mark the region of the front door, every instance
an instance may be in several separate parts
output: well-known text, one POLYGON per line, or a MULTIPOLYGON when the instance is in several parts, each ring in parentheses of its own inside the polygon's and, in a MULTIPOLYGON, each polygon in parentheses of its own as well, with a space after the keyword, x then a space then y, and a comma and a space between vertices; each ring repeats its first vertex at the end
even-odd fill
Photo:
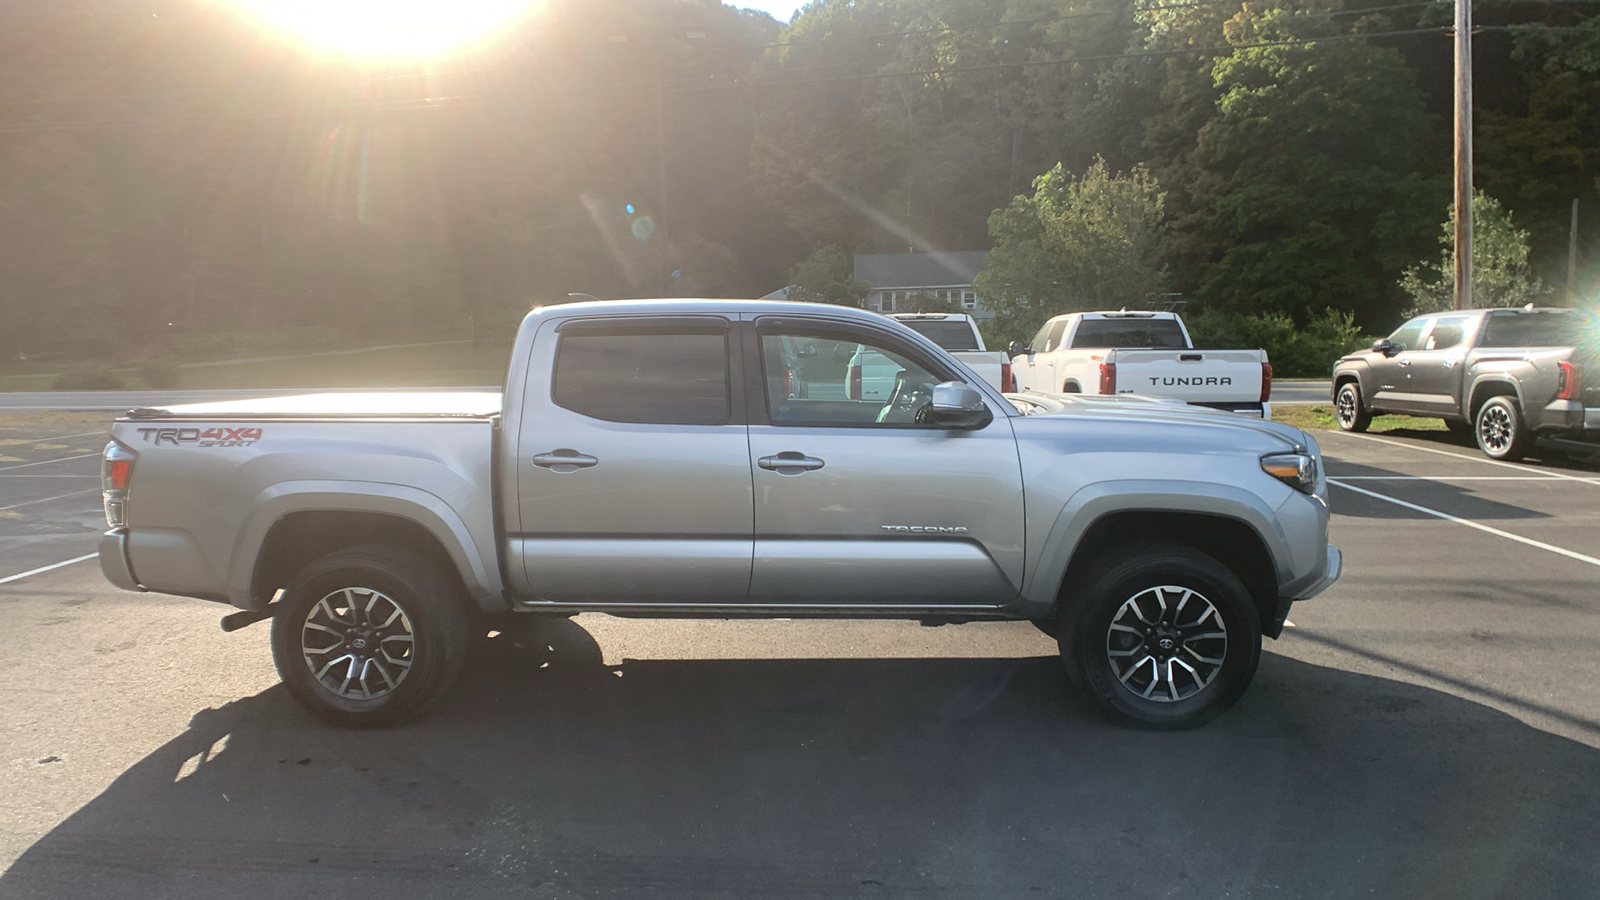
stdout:
POLYGON ((1420 317, 1406 323, 1388 337, 1391 347, 1388 354, 1373 352, 1367 354, 1369 367, 1371 395, 1367 403, 1373 409, 1385 412, 1411 412, 1417 409, 1409 375, 1414 359, 1409 354, 1420 349, 1421 341, 1431 319, 1420 317))
POLYGON ((755 487, 755 558, 750 597, 752 603, 824 606, 993 606, 1016 597, 1023 573, 1023 496, 1018 452, 1007 412, 996 405, 994 421, 982 429, 964 431, 935 428, 918 421, 933 385, 956 377, 917 345, 887 330, 795 318, 758 319, 749 369, 760 373, 752 385, 750 439, 752 477, 755 487), (853 400, 842 390, 851 360, 893 363, 898 372, 887 400, 853 400), (797 367, 786 367, 783 350, 794 343, 809 348, 797 367))
POLYGON ((545 602, 722 604, 743 602, 748 591, 752 554, 752 484, 741 386, 731 367, 737 337, 726 318, 687 317, 569 320, 544 327, 535 339, 516 463, 521 533, 509 536, 513 553, 520 555, 531 598, 545 602))

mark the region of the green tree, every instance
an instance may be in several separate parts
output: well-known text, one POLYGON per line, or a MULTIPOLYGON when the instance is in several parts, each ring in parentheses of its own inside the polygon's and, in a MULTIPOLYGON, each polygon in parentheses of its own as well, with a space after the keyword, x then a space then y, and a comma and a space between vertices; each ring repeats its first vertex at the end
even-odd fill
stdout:
POLYGON ((1112 173, 1103 159, 1097 159, 1081 177, 1073 178, 1059 164, 1035 180, 1033 196, 1020 196, 990 216, 990 233, 995 245, 974 285, 987 308, 995 312, 994 332, 1010 338, 1024 339, 1050 317, 1066 311, 1143 306, 1167 287, 1168 273, 1164 255, 1164 192, 1145 168, 1137 167, 1127 174, 1112 173))
MULTIPOLYGON (((1517 307, 1544 299, 1550 291, 1530 270, 1528 233, 1516 227, 1509 212, 1496 200, 1480 190, 1473 197, 1473 300, 1476 307, 1517 307)), ((1437 262, 1423 262, 1406 269, 1400 280, 1400 287, 1413 301, 1405 316, 1452 309, 1455 265, 1454 240, 1455 215, 1452 205, 1439 233, 1440 252, 1437 262)))
POLYGON ((836 246, 821 246, 789 271, 789 299, 862 307, 872 285, 854 277, 852 256, 836 246))

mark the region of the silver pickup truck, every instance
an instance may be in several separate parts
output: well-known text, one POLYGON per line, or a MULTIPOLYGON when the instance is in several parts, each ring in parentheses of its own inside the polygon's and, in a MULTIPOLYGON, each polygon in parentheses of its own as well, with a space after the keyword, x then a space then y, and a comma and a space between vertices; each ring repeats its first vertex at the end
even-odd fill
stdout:
POLYGON ((1277 636, 1293 601, 1314 596, 1339 576, 1340 554, 1327 543, 1327 488, 1316 443, 1299 429, 1207 411, 1146 404, 1062 406, 1059 413, 1027 416, 925 337, 874 313, 816 304, 674 300, 569 304, 530 312, 516 338, 504 394, 318 395, 137 410, 116 421, 103 472, 109 530, 99 548, 103 571, 116 586, 231 603, 226 630, 271 616, 274 659, 288 691, 311 712, 341 726, 382 726, 410 718, 444 693, 473 645, 497 617, 603 612, 626 617, 901 617, 931 623, 1029 619, 1057 637, 1069 678, 1113 720, 1146 727, 1189 727, 1222 712, 1242 694, 1256 669, 1262 635, 1277 636), (862 346, 899 361, 903 372, 887 400, 850 400, 832 387, 862 346), (784 346, 817 345, 805 360, 786 360, 784 346))

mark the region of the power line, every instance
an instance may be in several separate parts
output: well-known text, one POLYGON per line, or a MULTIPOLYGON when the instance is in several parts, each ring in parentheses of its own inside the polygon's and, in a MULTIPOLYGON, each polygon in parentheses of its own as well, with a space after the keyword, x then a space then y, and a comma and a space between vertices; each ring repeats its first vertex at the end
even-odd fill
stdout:
MULTIPOLYGON (((980 72, 1127 59, 1158 58, 1187 54, 1230 53, 1247 49, 1312 45, 1343 40, 1398 37, 1449 33, 1449 27, 1438 27, 1300 38, 1202 47, 1184 47, 943 68, 928 68, 799 79, 740 80, 739 76, 713 76, 689 79, 674 79, 661 82, 661 90, 675 94, 701 93, 710 91, 743 90, 906 77, 943 76, 980 72)), ((375 102, 354 102, 290 107, 229 115, 203 115, 91 120, 0 125, 0 134, 77 130, 96 130, 292 118, 325 113, 454 109, 475 105, 513 102, 551 96, 613 92, 656 88, 656 79, 499 94, 468 94, 375 102)))

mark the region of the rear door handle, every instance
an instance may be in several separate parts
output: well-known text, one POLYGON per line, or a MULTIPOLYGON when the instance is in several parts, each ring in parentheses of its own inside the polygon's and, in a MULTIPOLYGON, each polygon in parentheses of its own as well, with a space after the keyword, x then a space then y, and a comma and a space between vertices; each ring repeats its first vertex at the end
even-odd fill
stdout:
POLYGON ((776 472, 781 475, 797 475, 805 472, 823 468, 825 464, 823 460, 811 457, 796 451, 785 451, 773 456, 769 456, 758 459, 757 463, 759 467, 776 472))
POLYGON ((597 465, 598 459, 567 448, 562 448, 550 452, 538 454, 532 457, 533 464, 557 472, 569 472, 597 465))

